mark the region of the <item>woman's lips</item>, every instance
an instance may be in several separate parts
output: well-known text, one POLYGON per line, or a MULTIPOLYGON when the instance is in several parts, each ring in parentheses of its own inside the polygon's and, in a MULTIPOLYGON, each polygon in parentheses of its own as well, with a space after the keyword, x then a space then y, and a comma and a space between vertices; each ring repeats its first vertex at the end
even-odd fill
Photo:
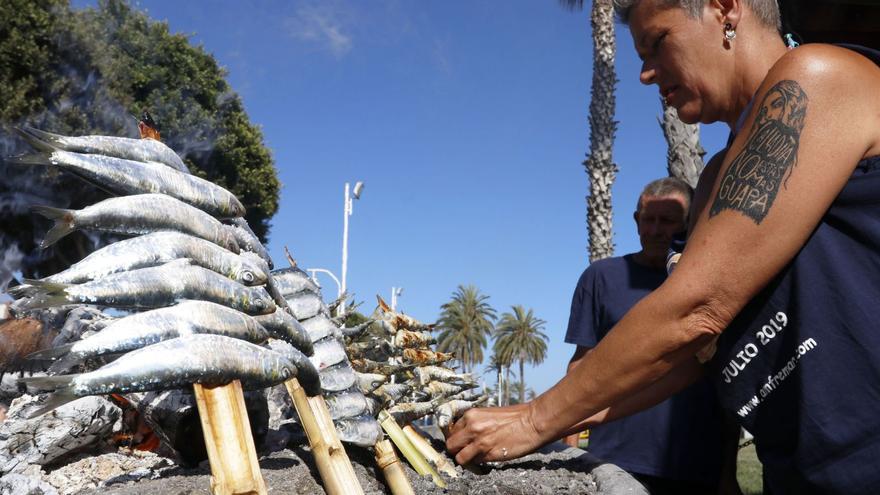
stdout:
POLYGON ((671 104, 670 101, 676 93, 677 87, 678 86, 673 86, 665 89, 661 90, 661 95, 663 99, 668 103, 666 104, 671 104))

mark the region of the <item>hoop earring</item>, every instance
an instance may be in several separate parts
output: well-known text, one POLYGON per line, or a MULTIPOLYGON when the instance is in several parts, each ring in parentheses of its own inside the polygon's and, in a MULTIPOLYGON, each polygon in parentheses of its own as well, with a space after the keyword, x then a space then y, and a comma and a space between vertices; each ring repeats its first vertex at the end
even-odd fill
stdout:
POLYGON ((725 41, 729 42, 733 41, 736 37, 736 32, 731 23, 726 23, 724 27, 724 37, 725 41))

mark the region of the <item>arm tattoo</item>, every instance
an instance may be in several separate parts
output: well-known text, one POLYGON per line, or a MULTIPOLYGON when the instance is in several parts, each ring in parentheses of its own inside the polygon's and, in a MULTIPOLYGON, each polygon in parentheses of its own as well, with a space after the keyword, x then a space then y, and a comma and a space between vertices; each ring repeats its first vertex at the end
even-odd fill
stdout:
POLYGON ((709 213, 710 218, 723 210, 728 209, 741 212, 758 224, 764 219, 772 206, 780 186, 790 175, 796 163, 801 130, 804 124, 808 99, 802 88, 794 80, 782 80, 775 85, 765 95, 746 144, 724 173, 718 192, 709 213))

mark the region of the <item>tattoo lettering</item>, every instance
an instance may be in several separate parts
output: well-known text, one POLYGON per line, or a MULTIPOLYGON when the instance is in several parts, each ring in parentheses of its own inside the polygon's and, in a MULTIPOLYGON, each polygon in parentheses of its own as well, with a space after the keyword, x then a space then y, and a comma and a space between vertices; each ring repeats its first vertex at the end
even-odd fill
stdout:
POLYGON ((804 123, 808 98, 798 83, 792 80, 782 80, 770 89, 763 100, 747 143, 725 172, 718 191, 709 213, 710 218, 726 209, 741 212, 758 224, 764 219, 772 206, 780 187, 790 175, 796 163, 800 136, 804 123))

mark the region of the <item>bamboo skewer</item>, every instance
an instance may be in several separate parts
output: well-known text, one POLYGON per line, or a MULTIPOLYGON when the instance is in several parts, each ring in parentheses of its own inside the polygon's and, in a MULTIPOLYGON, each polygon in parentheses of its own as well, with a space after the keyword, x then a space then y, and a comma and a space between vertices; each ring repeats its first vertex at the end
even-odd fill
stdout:
POLYGON ((430 474, 435 484, 441 488, 446 488, 446 483, 437 472, 428 462, 425 458, 415 447, 401 428, 387 411, 381 410, 378 416, 379 423, 397 447, 419 475, 423 475, 430 474))
POLYGON ((441 454, 435 450, 429 442, 410 424, 402 428, 407 437, 417 450, 430 462, 435 466, 437 470, 453 478, 459 477, 454 464, 441 454))
POLYGON ((382 470, 392 495, 415 495, 412 486, 403 468, 391 442, 384 438, 375 445, 375 454, 378 467, 382 470))
POLYGON ((211 490, 214 495, 267 495, 267 489, 260 471, 254 442, 251 432, 240 381, 236 380, 226 385, 211 387, 194 384, 195 395, 212 474, 211 483, 211 490))
POLYGON ((322 396, 307 397, 297 379, 291 379, 285 383, 305 431, 320 474, 324 484, 324 488, 328 495, 363 495, 363 490, 356 476, 350 461, 338 437, 325 402, 322 396))

